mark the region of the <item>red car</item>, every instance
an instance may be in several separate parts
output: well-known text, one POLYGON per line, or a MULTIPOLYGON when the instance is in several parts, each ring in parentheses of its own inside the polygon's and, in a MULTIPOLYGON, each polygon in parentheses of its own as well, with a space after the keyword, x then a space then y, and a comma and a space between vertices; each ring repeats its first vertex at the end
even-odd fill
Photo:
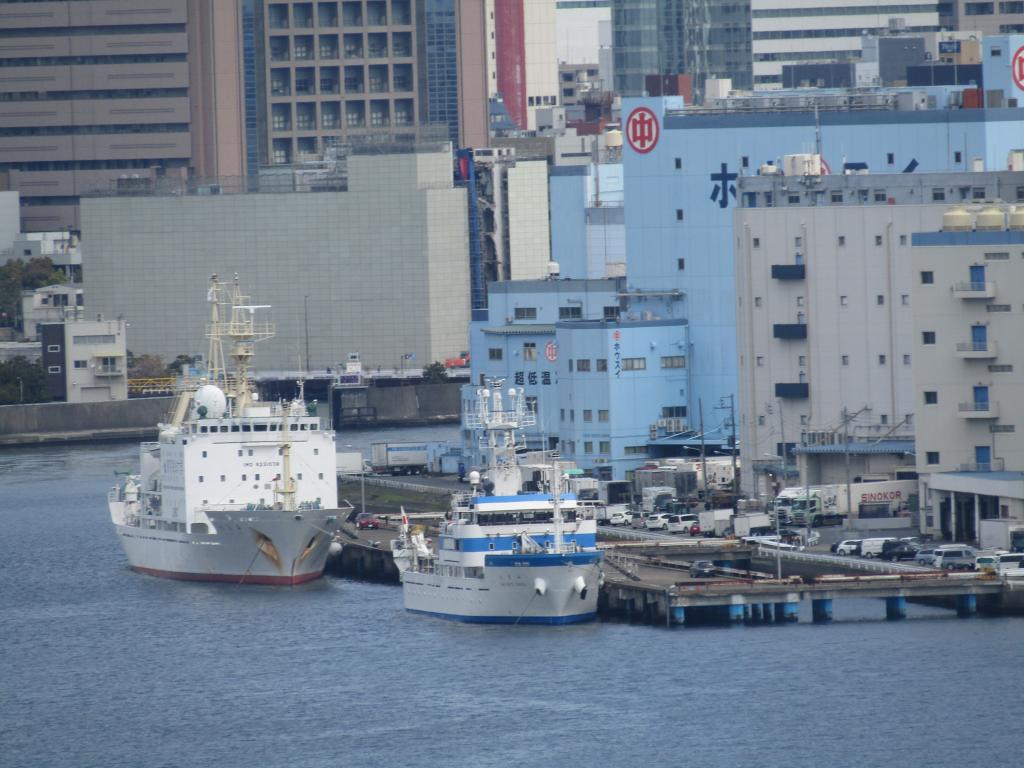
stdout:
POLYGON ((699 523, 694 523, 689 530, 689 534, 692 536, 697 536, 701 534, 702 530, 699 523))
POLYGON ((361 513, 356 517, 355 524, 358 529, 380 529, 382 526, 382 521, 374 515, 370 513, 361 513))

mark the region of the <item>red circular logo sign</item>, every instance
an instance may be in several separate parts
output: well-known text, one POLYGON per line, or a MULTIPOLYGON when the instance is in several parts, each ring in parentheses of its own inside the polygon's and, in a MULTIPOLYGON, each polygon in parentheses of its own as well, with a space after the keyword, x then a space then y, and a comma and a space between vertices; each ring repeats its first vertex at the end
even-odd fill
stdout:
POLYGON ((1011 62, 1011 69, 1013 80, 1018 89, 1024 91, 1024 46, 1020 46, 1015 53, 1011 62))
POLYGON ((660 133, 659 121, 653 111, 646 107, 638 107, 631 112, 626 122, 625 130, 628 143, 635 152, 645 154, 653 150, 657 143, 660 133))
POLYGON ((548 361, 554 363, 557 359, 557 355, 558 351, 557 346, 554 341, 549 341, 545 346, 545 356, 548 361))

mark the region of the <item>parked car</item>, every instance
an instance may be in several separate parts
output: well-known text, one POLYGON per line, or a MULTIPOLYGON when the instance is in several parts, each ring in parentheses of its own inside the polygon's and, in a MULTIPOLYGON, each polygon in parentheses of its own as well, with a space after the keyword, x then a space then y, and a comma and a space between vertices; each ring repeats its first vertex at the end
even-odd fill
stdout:
POLYGON ((973 570, 976 556, 975 551, 969 547, 951 547, 937 550, 933 559, 933 563, 934 567, 945 570, 973 570))
POLYGON ((642 529, 646 527, 646 519, 644 513, 637 511, 631 512, 630 527, 636 529, 642 529))
POLYGON ((849 555, 851 556, 860 555, 861 551, 862 540, 844 540, 839 542, 835 550, 836 554, 844 556, 849 555))
POLYGON ((618 526, 625 526, 630 524, 631 518, 630 513, 623 511, 615 511, 610 513, 606 521, 607 525, 618 526))
POLYGON ((998 555, 996 571, 1000 576, 1010 571, 1014 571, 1024 569, 1024 554, 1020 553, 1007 553, 998 555))
POLYGON ((845 522, 845 515, 834 513, 827 513, 815 516, 812 520, 812 527, 832 526, 841 525, 845 522))
POLYGON ((705 560, 700 560, 692 563, 689 569, 689 575, 693 578, 709 578, 716 576, 716 568, 713 562, 705 560))
POLYGON ((867 558, 875 558, 881 555, 883 546, 887 542, 896 541, 896 539, 889 537, 880 537, 876 538, 871 538, 862 540, 860 556, 867 558))
POLYGON ((935 552, 935 548, 924 548, 917 551, 914 559, 917 564, 924 566, 932 566, 935 552))
POLYGON ((690 526, 689 531, 689 536, 696 536, 701 535, 702 531, 701 527, 699 522, 695 522, 690 526))
POLYGON ((974 570, 983 573, 996 573, 998 569, 999 558, 999 554, 980 554, 975 558, 974 570))
POLYGON ((655 513, 647 517, 645 521, 645 527, 649 530, 668 530, 668 519, 669 515, 665 513, 655 513))
POLYGON ((371 513, 361 513, 356 516, 355 523, 357 529, 380 529, 384 523, 375 515, 371 513))
POLYGON ((693 524, 698 522, 697 516, 693 514, 679 514, 668 516, 668 532, 673 533, 688 533, 693 524))
POLYGON ((885 560, 891 561, 914 560, 920 547, 910 542, 899 541, 894 543, 889 542, 885 543, 892 546, 885 546, 882 553, 879 557, 885 560))

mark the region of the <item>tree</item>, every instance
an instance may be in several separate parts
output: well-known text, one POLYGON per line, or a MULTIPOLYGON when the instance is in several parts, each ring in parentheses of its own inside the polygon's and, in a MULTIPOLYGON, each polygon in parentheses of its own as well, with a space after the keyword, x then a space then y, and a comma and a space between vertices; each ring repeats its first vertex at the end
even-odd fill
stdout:
POLYGON ((423 370, 423 380, 427 383, 441 383, 447 381, 447 371, 443 363, 439 362, 435 362, 427 366, 423 370))
POLYGON ((13 259, 0 266, 0 316, 5 314, 9 319, 20 315, 21 293, 25 290, 33 290, 48 285, 67 283, 65 276, 60 272, 55 270, 51 259, 47 257, 34 257, 25 262, 21 259, 13 259))
POLYGON ((8 404, 46 402, 50 400, 46 390, 46 375, 40 363, 31 361, 23 356, 17 356, 8 361, 0 362, 0 404, 8 404))
POLYGON ((144 355, 132 356, 129 362, 129 374, 131 378, 160 378, 168 376, 168 369, 160 357, 156 355, 142 354, 144 355))
POLYGON ((172 375, 177 376, 182 374, 182 369, 193 365, 196 361, 197 357, 191 356, 184 354, 178 354, 174 361, 167 365, 167 375, 172 375))

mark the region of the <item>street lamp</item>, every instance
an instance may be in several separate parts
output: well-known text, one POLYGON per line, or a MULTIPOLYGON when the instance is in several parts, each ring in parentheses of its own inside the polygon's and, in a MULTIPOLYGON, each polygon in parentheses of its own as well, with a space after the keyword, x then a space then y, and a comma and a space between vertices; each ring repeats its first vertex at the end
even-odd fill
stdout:
POLYGON ((304 295, 304 314, 305 336, 305 366, 307 371, 311 370, 309 346, 309 329, 308 306, 308 301, 309 295, 304 295))
POLYGON ((23 380, 20 376, 17 379, 19 386, 19 402, 22 403, 24 402, 24 391, 23 380))
MULTIPOLYGON (((782 577, 781 558, 781 532, 779 515, 779 511, 773 500, 773 514, 775 523, 776 539, 776 576, 780 581, 782 577)), ((782 462, 782 468, 783 484, 785 484, 785 478, 787 473, 785 445, 783 443, 783 455, 779 456, 774 454, 764 453, 765 457, 780 459, 782 462)))

